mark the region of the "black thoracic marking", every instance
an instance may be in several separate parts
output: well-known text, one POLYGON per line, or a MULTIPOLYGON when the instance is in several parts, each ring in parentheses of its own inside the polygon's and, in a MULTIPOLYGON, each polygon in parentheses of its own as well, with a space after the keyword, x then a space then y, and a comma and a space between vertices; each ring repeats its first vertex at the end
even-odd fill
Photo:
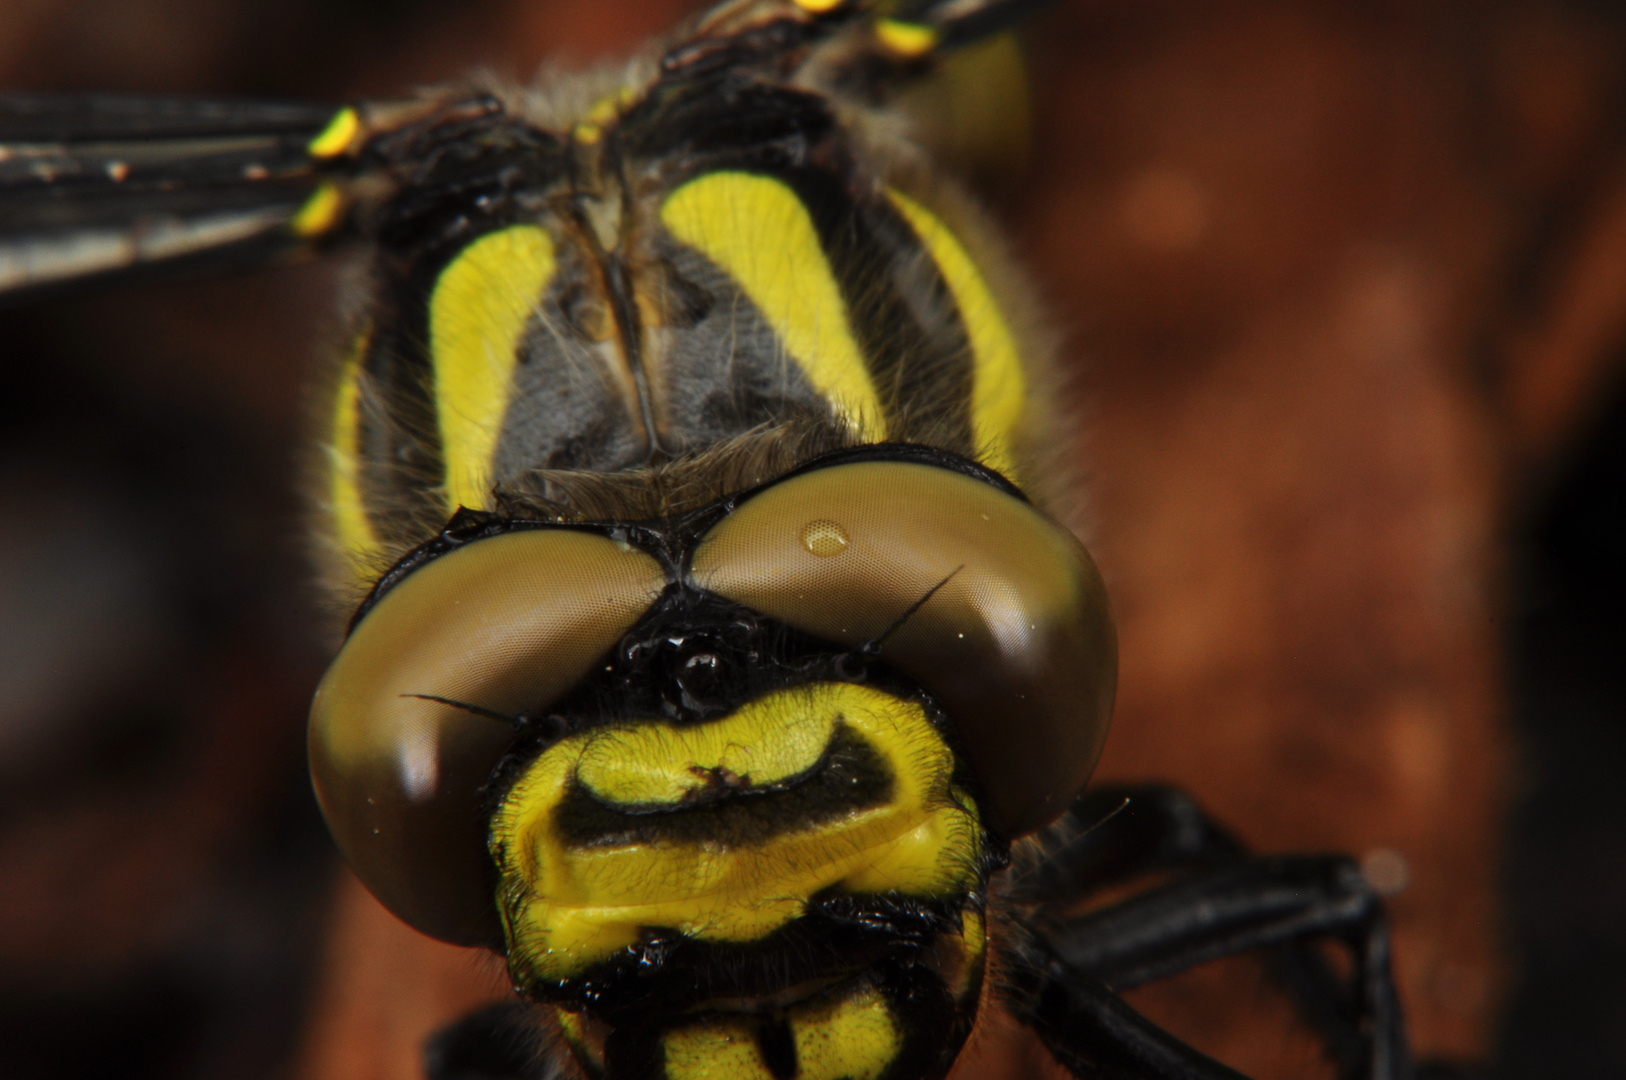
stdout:
POLYGON ((843 723, 839 726, 820 764, 790 782, 757 788, 743 787, 719 796, 710 790, 695 802, 675 806, 618 808, 603 803, 575 780, 554 813, 554 827, 563 843, 576 848, 610 847, 644 843, 719 844, 727 848, 759 846, 777 836, 811 829, 859 810, 888 803, 894 795, 894 776, 877 751, 843 723))
POLYGON ((840 176, 828 169, 809 167, 782 171, 777 177, 789 185, 809 212, 846 303, 853 328, 895 438, 929 442, 963 455, 971 450, 969 401, 973 374, 973 357, 966 329, 937 266, 908 225, 890 205, 873 198, 857 202, 840 176))
POLYGON ((402 186, 381 208, 373 224, 382 264, 397 274, 407 274, 427 263, 431 277, 475 237, 521 220, 534 220, 543 208, 548 194, 569 176, 568 146, 557 136, 506 116, 500 103, 489 97, 447 106, 431 118, 374 141, 368 148, 368 157, 381 160, 402 186))
MULTIPOLYGON (((903 415, 897 438, 939 443, 951 432, 963 453, 972 451, 971 404, 976 359, 964 318, 934 258, 901 214, 888 202, 878 200, 865 206, 864 220, 878 249, 887 253, 890 287, 909 313, 898 320, 906 335, 893 352, 875 352, 875 377, 884 404, 903 415), (890 359, 898 365, 890 375, 878 366, 890 359)), ((875 332, 884 334, 884 311, 866 312, 860 307, 863 317, 876 319, 875 332)))
POLYGON ((792 167, 806 162, 838 131, 826 101, 817 95, 764 84, 747 72, 725 68, 709 76, 663 80, 623 118, 616 131, 628 171, 653 171, 671 188, 692 176, 718 169, 792 167))
POLYGON ((358 479, 370 524, 378 536, 391 538, 421 535, 426 524, 446 515, 439 493, 443 470, 433 389, 433 372, 427 353, 427 292, 401 283, 377 300, 375 327, 359 366, 361 389, 357 420, 358 479))

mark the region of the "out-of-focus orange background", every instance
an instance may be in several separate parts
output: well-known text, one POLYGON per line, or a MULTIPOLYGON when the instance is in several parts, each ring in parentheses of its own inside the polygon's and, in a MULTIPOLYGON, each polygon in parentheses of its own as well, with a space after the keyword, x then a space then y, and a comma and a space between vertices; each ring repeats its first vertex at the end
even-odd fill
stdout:
MULTIPOLYGON (((1030 161, 989 195, 1063 336, 1069 406, 1082 418, 1070 453, 1089 482, 1083 527, 1112 588, 1122 639, 1121 701, 1101 775, 1183 783, 1259 850, 1347 850, 1393 891, 1398 973, 1419 1051, 1487 1063, 1497 1077, 1626 1074, 1626 628, 1626 108, 1626 11, 1586 0, 1384 4, 1066 0, 1029 28, 1037 121, 1030 161)), ((332 644, 302 551, 306 415, 329 331, 333 267, 308 262, 199 281, 171 282, 0 314, 0 1079, 118 1076, 402 1080, 415 1074, 422 1035, 475 1003, 504 994, 499 964, 418 938, 381 912, 337 865, 302 771, 304 707, 332 644)), ((693 9, 682 0, 78 0, 28 0, 0 5, 0 87, 178 92, 346 100, 451 77, 480 62, 520 76, 551 55, 585 61, 626 49, 693 9)), ((1228 961, 1133 998, 1187 1039, 1260 1077, 1328 1075, 1257 966, 1228 961)), ((996 1024, 975 1040, 972 1075, 1040 1075, 1048 1066, 1021 1032, 996 1024)))

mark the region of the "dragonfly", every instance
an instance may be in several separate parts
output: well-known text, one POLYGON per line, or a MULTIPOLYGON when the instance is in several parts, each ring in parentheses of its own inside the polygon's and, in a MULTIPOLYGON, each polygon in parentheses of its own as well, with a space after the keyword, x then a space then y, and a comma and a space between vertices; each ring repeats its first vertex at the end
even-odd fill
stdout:
POLYGON ((1411 1076, 1382 903, 1349 858, 1253 855, 1176 789, 1087 785, 1108 731, 1118 669, 1110 602, 1091 555, 1056 518, 1049 352, 1033 325, 1034 290, 1003 258, 998 232, 917 135, 904 104, 1044 7, 1035 0, 726 0, 615 68, 518 85, 483 76, 393 99, 334 105, 12 94, 0 98, 0 295, 18 302, 53 291, 334 250, 359 267, 324 412, 319 544, 333 592, 355 611, 309 712, 313 788, 338 848, 377 900, 420 933, 504 956, 516 998, 452 1025, 426 1047, 429 1076, 582 1074, 614 1080, 933 1080, 952 1069, 981 1015, 1002 1007, 1075 1075, 1202 1080, 1239 1075, 1149 1022, 1120 993, 1231 953, 1262 950, 1345 1078, 1411 1076), (1346 977, 1320 951, 1328 939, 1349 951, 1346 977))

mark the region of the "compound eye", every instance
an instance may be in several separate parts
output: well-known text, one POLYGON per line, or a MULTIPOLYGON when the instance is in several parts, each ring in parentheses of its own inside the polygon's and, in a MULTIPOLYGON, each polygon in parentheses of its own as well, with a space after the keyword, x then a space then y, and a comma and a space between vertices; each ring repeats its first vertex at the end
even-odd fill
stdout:
POLYGON ((516 737, 515 728, 497 717, 540 713, 569 691, 644 613, 666 584, 664 570, 652 557, 593 533, 539 528, 476 540, 420 567, 391 588, 356 626, 317 688, 309 722, 309 755, 316 792, 332 833, 356 874, 387 908, 425 934, 455 943, 502 946, 494 899, 496 876, 487 852, 480 789, 516 737))
POLYGON ((929 465, 871 461, 830 467, 791 478, 755 495, 713 529, 696 551, 691 568, 696 584, 813 635, 854 648, 886 635, 878 656, 932 691, 948 712, 997 825, 1010 837, 1033 831, 1061 814, 1092 771, 1105 739, 1116 688, 1116 637, 1103 584, 1088 554, 1071 534, 1024 502, 978 479, 929 465), (887 631, 918 603, 919 608, 888 636, 887 631))

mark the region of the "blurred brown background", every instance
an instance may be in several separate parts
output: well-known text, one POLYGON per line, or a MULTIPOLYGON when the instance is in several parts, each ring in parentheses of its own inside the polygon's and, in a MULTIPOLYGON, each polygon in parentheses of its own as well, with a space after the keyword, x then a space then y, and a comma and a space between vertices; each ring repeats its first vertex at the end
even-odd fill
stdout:
MULTIPOLYGON (((1349 850, 1395 895, 1398 969, 1419 1051, 1482 1061, 1496 1077, 1626 1075, 1626 580, 1626 11, 1598 2, 1209 3, 1068 0, 1032 27, 1037 123, 1032 160, 991 196, 1061 327, 1090 501, 1080 519, 1112 587, 1124 646, 1120 704, 1103 774, 1184 783, 1259 849, 1349 850)), ((0 1077, 402 1078, 413 1075, 422 1034, 503 986, 490 961, 413 937, 348 882, 325 839, 303 772, 304 706, 331 645, 301 550, 307 391, 320 369, 333 267, 311 263, 0 311, 0 1077)), ((589 59, 626 48, 691 9, 684 0, 80 0, 11 0, 0 6, 0 86, 349 99, 452 76, 478 62, 521 75, 547 55, 589 59)), ((1240 961, 1197 972, 1134 1000, 1191 1041, 1262 1077, 1327 1074, 1257 968, 1240 961)), ((1030 1042, 994 1024, 963 1075, 1044 1072, 1030 1042)))

